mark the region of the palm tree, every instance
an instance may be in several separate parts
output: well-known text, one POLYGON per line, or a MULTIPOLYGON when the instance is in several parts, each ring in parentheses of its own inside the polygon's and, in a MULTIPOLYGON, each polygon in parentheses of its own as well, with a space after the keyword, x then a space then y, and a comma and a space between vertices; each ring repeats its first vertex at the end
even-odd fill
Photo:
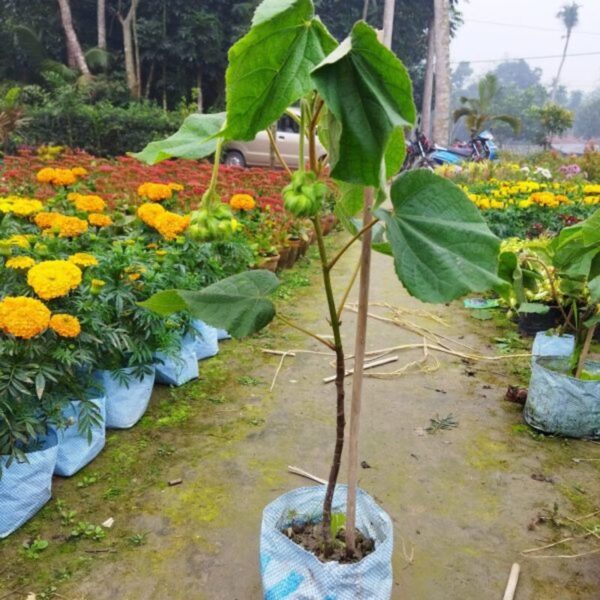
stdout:
POLYGON ((554 101, 557 93, 561 72, 565 61, 571 34, 573 29, 578 24, 579 16, 578 12, 580 7, 577 3, 573 2, 569 5, 565 4, 557 14, 557 18, 561 19, 566 30, 565 43, 562 57, 553 86, 551 97, 551 100, 554 101))
POLYGON ((491 107, 494 99, 498 91, 498 81, 494 74, 488 73, 484 78, 479 81, 478 88, 478 98, 471 98, 461 97, 460 101, 463 106, 454 111, 453 118, 455 123, 459 120, 464 117, 464 122, 472 137, 482 130, 487 123, 493 121, 499 121, 507 123, 517 135, 521 128, 521 122, 519 118, 509 115, 502 114, 498 115, 491 114, 491 107))

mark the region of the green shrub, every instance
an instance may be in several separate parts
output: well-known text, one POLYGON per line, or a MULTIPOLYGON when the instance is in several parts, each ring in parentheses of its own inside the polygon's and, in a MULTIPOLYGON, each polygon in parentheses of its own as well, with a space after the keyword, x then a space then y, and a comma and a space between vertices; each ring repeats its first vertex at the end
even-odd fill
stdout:
POLYGON ((114 106, 106 101, 90 104, 74 101, 59 105, 53 102, 40 106, 29 106, 25 114, 30 119, 20 131, 21 144, 30 145, 52 144, 82 149, 99 156, 118 156, 130 151, 138 151, 151 141, 162 138, 174 132, 180 124, 181 117, 176 114, 167 113, 155 105, 144 103, 132 103, 124 107, 114 106))

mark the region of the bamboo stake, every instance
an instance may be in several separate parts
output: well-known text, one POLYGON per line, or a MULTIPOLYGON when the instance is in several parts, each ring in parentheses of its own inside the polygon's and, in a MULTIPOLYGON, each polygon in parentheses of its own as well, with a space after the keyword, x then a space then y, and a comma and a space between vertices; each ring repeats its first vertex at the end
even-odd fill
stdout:
POLYGON ((520 572, 520 566, 518 563, 514 563, 512 566, 507 584, 503 598, 503 600, 513 600, 514 598, 520 572))
POLYGON ((327 481, 323 479, 311 474, 304 470, 294 466, 288 466, 288 472, 301 476, 321 484, 323 485, 327 485, 327 481))
MULTIPOLYGON (((358 310, 355 343, 355 355, 348 444, 349 450, 349 458, 346 525, 346 552, 351 556, 355 551, 356 503, 358 479, 358 467, 359 459, 358 448, 364 363, 365 359, 369 299, 371 256, 372 230, 368 229, 363 233, 361 248, 361 261, 358 310)), ((374 195, 373 187, 366 187, 364 195, 363 223, 370 223, 372 219, 372 210, 374 195)))

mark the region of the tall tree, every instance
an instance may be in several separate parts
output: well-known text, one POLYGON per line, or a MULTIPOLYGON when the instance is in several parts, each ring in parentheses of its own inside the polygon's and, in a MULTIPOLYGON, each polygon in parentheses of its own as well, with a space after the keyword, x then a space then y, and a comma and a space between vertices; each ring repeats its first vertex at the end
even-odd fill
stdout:
POLYGON ((434 23, 432 18, 429 27, 426 66, 424 81, 422 107, 421 110, 421 130, 427 137, 431 137, 431 117, 433 93, 435 62, 435 40, 434 23))
POLYGON ((106 36, 106 0, 97 0, 97 46, 102 49, 106 49, 107 45, 106 36))
POLYGON ((78 70, 84 75, 90 75, 90 71, 86 62, 85 57, 75 31, 70 7, 69 0, 58 0, 62 24, 64 29, 69 57, 74 63, 78 70))
POLYGON ((137 51, 135 47, 134 28, 134 22, 138 5, 141 0, 131 0, 128 12, 124 15, 119 9, 117 16, 122 28, 125 65, 127 85, 133 97, 138 98, 141 96, 141 85, 138 62, 136 61, 137 51))
POLYGON ((551 100, 555 101, 562 69, 565 62, 571 35, 573 28, 577 26, 579 19, 579 7, 581 6, 574 2, 563 6, 556 16, 561 20, 566 30, 565 41, 562 57, 558 69, 553 85, 551 96, 551 100))
POLYGON ((450 120, 450 95, 451 89, 449 56, 450 40, 450 31, 449 0, 434 0, 434 27, 435 49, 435 110, 433 122, 433 140, 440 144, 447 144, 449 140, 450 120))
POLYGON ((395 0, 385 0, 384 4, 383 23, 383 42, 386 47, 391 48, 392 44, 392 40, 394 27, 394 22, 395 0))

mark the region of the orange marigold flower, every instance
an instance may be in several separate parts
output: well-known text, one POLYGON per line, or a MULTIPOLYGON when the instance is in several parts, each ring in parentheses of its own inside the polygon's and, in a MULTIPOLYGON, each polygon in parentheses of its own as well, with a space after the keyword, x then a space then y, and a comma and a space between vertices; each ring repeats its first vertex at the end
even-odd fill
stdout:
POLYGON ((77 177, 82 177, 88 174, 88 171, 84 168, 79 166, 71 169, 71 172, 77 177))
POLYGON ((113 220, 110 216, 96 213, 90 213, 88 216, 88 220, 91 225, 97 227, 105 227, 109 226, 113 224, 113 220))
POLYGON ((182 216, 171 212, 165 211, 156 218, 154 225, 157 231, 167 240, 172 240, 185 231, 190 223, 191 217, 190 215, 182 216))
POLYGON ((36 175, 36 180, 41 183, 52 183, 55 175, 55 169, 50 167, 46 167, 38 171, 36 175))
POLYGON ((254 198, 248 194, 234 194, 230 199, 229 205, 235 210, 252 210, 256 204, 254 198))
POLYGON ((9 296, 0 301, 0 328, 7 333, 19 338, 26 339, 32 338, 46 330, 50 320, 51 312, 42 302, 37 299, 19 296, 20 297, 11 297, 9 296))
POLYGON ((146 224, 153 227, 158 216, 165 212, 165 209, 161 205, 150 203, 144 203, 138 207, 137 212, 138 217, 146 224))
POLYGON ((51 316, 49 323, 49 327, 59 335, 66 338, 75 338, 81 333, 81 326, 77 317, 67 314, 62 314, 58 313, 51 316))
POLYGON ((45 300, 49 300, 67 295, 71 290, 75 288, 81 283, 82 275, 80 268, 71 262, 64 260, 51 260, 39 263, 34 266, 28 271, 27 278, 27 282, 34 290, 39 297, 45 300))
POLYGON ((56 224, 58 228, 59 237, 76 237, 86 232, 88 228, 88 222, 85 220, 70 216, 63 216, 56 224))
POLYGON ((65 216, 60 213, 56 212, 47 212, 43 211, 45 212, 40 212, 34 217, 34 221, 37 226, 42 229, 48 229, 52 228, 65 216))
POLYGON ((144 197, 152 201, 158 202, 172 197, 173 191, 169 184, 147 182, 139 185, 137 192, 139 196, 144 197))
POLYGON ((69 199, 74 202, 76 209, 81 211, 99 213, 103 212, 106 207, 105 201, 100 197, 96 195, 73 194, 69 194, 69 199))

